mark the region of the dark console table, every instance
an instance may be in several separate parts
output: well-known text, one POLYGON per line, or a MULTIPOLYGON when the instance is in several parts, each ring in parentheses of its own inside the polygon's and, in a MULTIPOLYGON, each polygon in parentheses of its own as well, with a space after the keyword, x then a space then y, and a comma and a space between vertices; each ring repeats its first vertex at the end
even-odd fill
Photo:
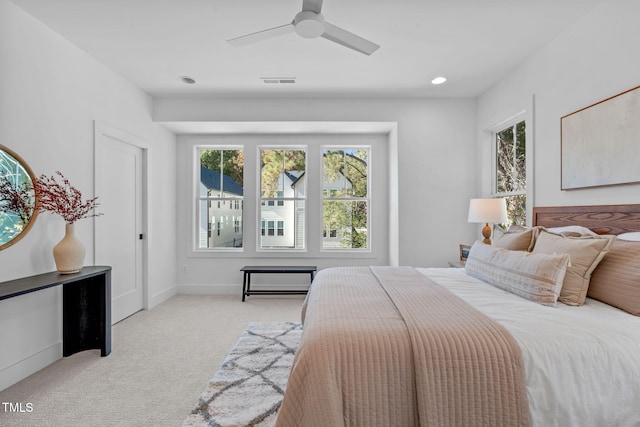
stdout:
POLYGON ((86 266, 79 273, 63 274, 56 272, 46 273, 0 283, 0 300, 7 299, 59 285, 63 285, 63 356, 68 356, 81 351, 92 349, 100 349, 103 357, 109 355, 111 351, 111 266, 86 266))
POLYGON ((310 274, 310 282, 312 282, 317 268, 316 266, 245 266, 239 270, 244 272, 242 297, 242 301, 245 302, 245 297, 254 294, 270 295, 285 294, 306 294, 308 290, 251 290, 251 274, 279 273, 282 274, 310 274))

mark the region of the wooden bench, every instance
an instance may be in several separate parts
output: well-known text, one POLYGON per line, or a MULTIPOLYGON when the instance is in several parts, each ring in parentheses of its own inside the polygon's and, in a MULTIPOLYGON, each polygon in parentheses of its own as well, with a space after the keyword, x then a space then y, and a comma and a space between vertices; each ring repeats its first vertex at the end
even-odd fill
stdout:
POLYGON ((244 272, 242 298, 243 303, 246 296, 255 295, 267 295, 290 294, 306 294, 309 290, 285 290, 271 289, 251 290, 251 274, 310 274, 310 283, 313 281, 315 273, 317 270, 317 266, 245 266, 239 270, 244 272))

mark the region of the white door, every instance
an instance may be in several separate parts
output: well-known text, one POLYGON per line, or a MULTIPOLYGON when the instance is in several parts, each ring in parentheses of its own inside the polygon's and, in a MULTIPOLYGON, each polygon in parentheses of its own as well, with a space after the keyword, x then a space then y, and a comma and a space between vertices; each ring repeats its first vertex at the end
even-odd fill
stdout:
POLYGON ((116 137, 96 130, 95 153, 95 194, 98 198, 99 206, 98 211, 105 215, 95 218, 95 265, 108 265, 112 267, 111 285, 112 289, 112 324, 118 322, 143 308, 143 211, 142 207, 143 195, 143 152, 140 147, 130 144, 120 136, 116 137))

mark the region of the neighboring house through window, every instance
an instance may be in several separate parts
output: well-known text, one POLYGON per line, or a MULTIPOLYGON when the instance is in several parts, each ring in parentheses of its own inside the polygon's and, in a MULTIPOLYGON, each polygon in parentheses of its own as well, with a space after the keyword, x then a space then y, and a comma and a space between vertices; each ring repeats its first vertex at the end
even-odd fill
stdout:
POLYGON ((242 247, 243 241, 242 231, 243 179, 243 150, 232 149, 197 149, 200 167, 200 173, 198 199, 199 209, 198 248, 202 249, 211 248, 237 248, 242 247))
POLYGON ((260 246, 260 250, 279 249, 301 250, 305 249, 305 207, 306 195, 303 177, 307 166, 307 150, 299 147, 261 147, 260 152, 260 187, 261 191, 260 218, 267 223, 267 234, 260 233, 260 246))

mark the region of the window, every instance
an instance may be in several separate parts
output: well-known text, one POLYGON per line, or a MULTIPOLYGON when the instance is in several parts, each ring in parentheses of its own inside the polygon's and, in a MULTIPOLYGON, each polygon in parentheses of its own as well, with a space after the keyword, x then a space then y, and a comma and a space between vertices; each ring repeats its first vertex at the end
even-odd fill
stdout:
POLYGON ((494 141, 495 167, 493 195, 497 197, 504 197, 507 201, 507 210, 511 224, 526 225, 526 196, 527 188, 526 165, 526 122, 522 120, 501 128, 494 133, 494 141))
POLYGON ((301 148, 291 147, 282 148, 260 148, 260 217, 263 223, 266 221, 266 234, 261 230, 259 242, 259 249, 293 249, 298 250, 305 249, 305 207, 306 197, 304 179, 307 163, 307 151, 301 148))
POLYGON ((189 222, 192 226, 191 253, 194 257, 220 256, 224 258, 327 258, 342 257, 358 259, 373 258, 381 261, 387 259, 389 244, 389 203, 388 170, 384 162, 386 135, 359 136, 343 135, 290 135, 226 136, 194 136, 190 151, 193 185, 191 207, 184 213, 192 212, 189 222), (375 249, 371 242, 375 232, 375 249))
POLYGON ((369 245, 368 232, 368 209, 370 205, 369 194, 369 149, 361 147, 347 148, 338 147, 323 150, 323 234, 322 245, 323 249, 367 249, 369 245))
POLYGON ((207 149, 201 148, 197 150, 200 168, 198 181, 199 227, 198 247, 202 249, 215 248, 237 248, 243 246, 242 223, 244 156, 243 150, 231 148, 227 149, 207 149), (224 227, 225 224, 233 224, 233 227, 224 227))

